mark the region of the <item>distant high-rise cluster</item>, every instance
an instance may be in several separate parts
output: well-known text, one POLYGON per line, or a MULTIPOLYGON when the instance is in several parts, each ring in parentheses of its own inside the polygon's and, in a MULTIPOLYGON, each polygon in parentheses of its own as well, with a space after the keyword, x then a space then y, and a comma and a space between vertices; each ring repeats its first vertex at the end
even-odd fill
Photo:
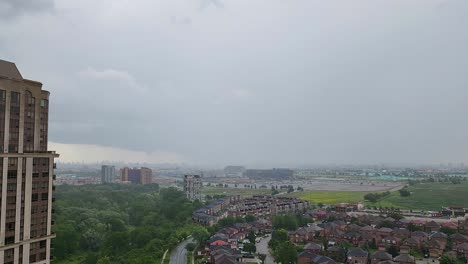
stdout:
POLYGON ((0 170, 2 177, 0 182, 1 196, 0 227, 0 263, 51 263, 51 241, 55 236, 52 230, 53 221, 52 217, 54 197, 53 192, 54 168, 55 170, 54 158, 59 156, 54 151, 48 151, 49 92, 42 89, 42 83, 23 78, 14 63, 0 60, 0 170))
POLYGON ((102 184, 107 183, 112 183, 115 181, 116 173, 115 166, 103 165, 101 168, 101 182, 102 184))
POLYGON ((148 168, 143 167, 139 169, 137 168, 131 168, 125 167, 121 169, 121 182, 123 183, 144 184, 151 184, 152 182, 152 170, 148 168))
POLYGON ((201 176, 199 175, 185 175, 184 178, 184 190, 188 199, 193 201, 194 200, 201 200, 201 193, 202 183, 201 176))

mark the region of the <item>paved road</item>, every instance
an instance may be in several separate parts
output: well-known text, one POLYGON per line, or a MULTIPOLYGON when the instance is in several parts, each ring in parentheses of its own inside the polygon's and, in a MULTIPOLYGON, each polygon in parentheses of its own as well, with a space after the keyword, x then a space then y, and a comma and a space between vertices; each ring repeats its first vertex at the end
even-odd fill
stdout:
POLYGON ((265 264, 275 264, 273 256, 271 255, 268 249, 268 243, 271 239, 271 234, 267 236, 269 237, 263 238, 257 243, 256 244, 257 252, 261 254, 266 254, 265 264))
POLYGON ((187 263, 186 258, 187 260, 187 254, 186 245, 194 242, 192 238, 190 238, 182 242, 172 251, 171 255, 170 264, 185 264, 187 263))

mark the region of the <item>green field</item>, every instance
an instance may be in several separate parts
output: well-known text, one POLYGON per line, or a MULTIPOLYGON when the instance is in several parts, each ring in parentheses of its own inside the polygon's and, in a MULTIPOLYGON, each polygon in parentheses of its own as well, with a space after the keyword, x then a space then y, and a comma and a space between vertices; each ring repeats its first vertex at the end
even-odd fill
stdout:
MULTIPOLYGON (((408 187, 411 192, 411 197, 401 197, 398 192, 393 192, 390 196, 386 197, 375 203, 366 202, 365 205, 371 207, 392 207, 406 209, 439 210, 441 207, 454 205, 468 207, 468 182, 462 182, 462 184, 442 183, 423 183, 408 187)), ((305 191, 286 194, 286 196, 295 197, 309 201, 315 204, 321 203, 326 204, 334 204, 344 202, 356 202, 364 200, 364 195, 368 192, 332 191, 305 191)), ((247 197, 253 195, 270 194, 270 189, 246 189, 211 187, 204 187, 203 193, 209 195, 220 194, 231 195, 238 194, 243 197, 247 197)))
POLYGON ((408 187, 411 192, 411 197, 401 197, 398 192, 394 192, 389 196, 384 198, 380 201, 375 203, 366 203, 366 206, 389 207, 393 207, 405 209, 439 210, 441 207, 455 205, 468 207, 468 182, 462 182, 462 184, 442 183, 424 183, 408 187))
POLYGON ((296 192, 288 194, 287 196, 295 197, 309 201, 316 204, 320 203, 327 204, 333 204, 345 202, 353 202, 364 201, 363 197, 367 192, 360 192, 338 191, 304 191, 302 192, 296 192))
POLYGON ((267 195, 271 194, 271 190, 269 189, 256 189, 238 188, 234 188, 212 187, 205 187, 205 185, 202 189, 202 194, 207 195, 224 195, 228 196, 235 195, 239 195, 242 197, 248 197, 254 195, 267 195))

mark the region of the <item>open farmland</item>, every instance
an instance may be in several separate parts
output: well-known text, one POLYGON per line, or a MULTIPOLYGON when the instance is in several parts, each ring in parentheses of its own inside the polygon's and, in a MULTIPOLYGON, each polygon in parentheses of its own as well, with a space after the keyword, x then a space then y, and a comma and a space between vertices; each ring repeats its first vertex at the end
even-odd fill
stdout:
POLYGON ((423 183, 408 187, 411 193, 411 197, 401 197, 398 192, 393 192, 390 196, 386 197, 375 203, 366 203, 366 206, 391 207, 406 209, 439 210, 441 207, 454 205, 459 206, 468 207, 468 182, 462 182, 462 184, 442 183, 423 183))
POLYGON ((354 202, 363 201, 363 197, 368 192, 344 191, 305 191, 301 192, 296 192, 285 195, 288 196, 295 197, 309 201, 316 204, 320 203, 327 204, 333 204, 345 202, 354 202))

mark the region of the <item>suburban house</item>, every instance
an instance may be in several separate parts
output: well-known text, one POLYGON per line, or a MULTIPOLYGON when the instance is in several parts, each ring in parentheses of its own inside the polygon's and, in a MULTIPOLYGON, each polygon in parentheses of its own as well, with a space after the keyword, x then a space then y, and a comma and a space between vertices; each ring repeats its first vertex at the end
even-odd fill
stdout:
POLYGON ((382 250, 378 250, 371 255, 370 260, 370 264, 377 264, 383 261, 390 261, 392 260, 392 256, 388 253, 382 250))
POLYGON ((348 251, 346 263, 352 264, 350 263, 361 264, 367 264, 368 260, 368 252, 360 248, 353 248, 348 251))
POLYGON ((400 254, 400 255, 394 258, 394 262, 398 263, 399 264, 414 264, 415 262, 415 261, 414 257, 409 255, 410 254, 400 254))

